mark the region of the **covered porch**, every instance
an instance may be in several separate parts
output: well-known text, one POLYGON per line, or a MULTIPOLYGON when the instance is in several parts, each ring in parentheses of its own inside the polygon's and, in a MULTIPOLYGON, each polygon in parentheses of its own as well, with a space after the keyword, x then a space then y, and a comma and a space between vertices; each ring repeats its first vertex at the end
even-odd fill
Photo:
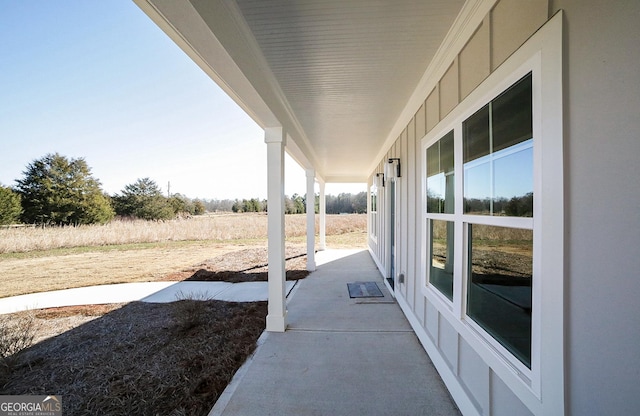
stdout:
POLYGON ((284 333, 263 333, 256 353, 239 371, 211 411, 209 415, 304 415, 308 414, 329 415, 402 415, 456 415, 460 414, 432 363, 422 347, 398 305, 387 291, 377 268, 366 250, 329 250, 317 254, 317 270, 297 285, 288 302, 288 330, 284 333), (382 290, 385 297, 350 298, 346 283, 373 280, 382 290))
MULTIPOLYGON (((287 152, 318 182, 367 182, 372 195, 378 178, 385 189, 369 202, 369 247, 380 272, 397 281, 395 297, 464 414, 583 414, 595 411, 625 413, 638 409, 635 390, 637 350, 629 347, 637 344, 637 292, 637 208, 620 196, 636 195, 633 181, 620 181, 621 177, 637 178, 637 81, 638 55, 631 53, 638 38, 638 2, 603 2, 580 0, 404 0, 372 2, 365 0, 134 0, 148 16, 263 128, 269 152, 270 280, 271 288, 268 330, 290 332, 268 334, 268 343, 317 333, 297 328, 305 311, 285 302, 282 245, 283 152, 287 152), (536 207, 532 218, 505 216, 507 223, 491 224, 487 217, 463 211, 465 150, 464 131, 466 121, 482 108, 492 108, 495 99, 529 73, 532 77, 531 112, 534 153, 532 169, 536 207), (534 230, 532 305, 529 364, 515 356, 495 335, 475 324, 467 309, 466 281, 470 272, 468 231, 473 224, 534 230), (454 212, 425 215, 427 168, 426 150, 449 134, 453 131, 456 172, 454 212), (453 221, 456 252, 453 299, 432 287, 425 258, 430 243, 427 237, 430 219, 453 221), (394 179, 387 170, 390 160, 398 160, 394 179), (602 275, 615 284, 602 286, 602 275), (616 171, 604 168, 614 162, 616 171)), ((392 305, 357 305, 346 307, 335 324, 351 322, 360 308, 392 305)), ((331 309, 315 309, 311 295, 304 307, 332 318, 331 309)), ((416 382, 399 382, 398 401, 416 382)), ((271 380, 271 400, 286 391, 271 380)), ((393 356, 399 366, 405 349, 395 346, 393 356)), ((339 339, 340 331, 335 329, 321 340, 339 339)), ((308 361, 299 355, 290 356, 302 365, 308 361)))
POLYGON ((284 154, 288 153, 306 172, 308 229, 307 254, 309 271, 315 269, 314 250, 324 248, 324 183, 373 183, 371 178, 379 168, 379 163, 433 87, 430 80, 447 69, 447 47, 457 41, 459 32, 465 30, 466 21, 483 2, 456 0, 401 1, 372 3, 366 0, 338 1, 284 1, 264 2, 252 0, 134 0, 144 12, 214 80, 265 131, 268 159, 269 273, 270 292, 267 330, 281 332, 288 326, 284 289, 284 154), (320 232, 318 245, 315 240, 314 194, 316 181, 320 186, 320 232))

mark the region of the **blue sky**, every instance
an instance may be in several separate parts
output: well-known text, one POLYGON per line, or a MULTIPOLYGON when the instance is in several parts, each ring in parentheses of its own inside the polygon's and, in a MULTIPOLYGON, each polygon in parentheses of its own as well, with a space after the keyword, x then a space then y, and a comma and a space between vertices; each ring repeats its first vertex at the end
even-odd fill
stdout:
MULTIPOLYGON (((158 28, 131 0, 90 1, 84 0, 0 0, 0 184, 11 186, 20 178, 27 164, 49 153, 57 152, 68 157, 84 157, 106 192, 114 194, 139 178, 150 177, 166 191, 167 183, 171 182, 171 193, 180 193, 192 198, 266 198, 266 148, 262 130, 158 28)), ((288 195, 306 193, 304 171, 294 162, 288 159, 286 189, 288 195)), ((364 183, 357 186, 327 184, 327 193, 365 191, 364 183)))

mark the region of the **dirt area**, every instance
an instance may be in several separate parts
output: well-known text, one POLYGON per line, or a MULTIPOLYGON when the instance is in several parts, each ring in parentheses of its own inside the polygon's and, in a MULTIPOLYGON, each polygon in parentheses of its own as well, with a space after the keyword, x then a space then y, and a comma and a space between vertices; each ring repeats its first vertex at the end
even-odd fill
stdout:
MULTIPOLYGON (((158 280, 179 281, 224 281, 233 283, 259 281, 268 281, 268 254, 267 247, 257 247, 237 250, 231 254, 219 256, 213 259, 207 260, 183 271, 169 274, 158 280)), ((286 280, 298 280, 305 277, 310 273, 306 269, 306 247, 302 245, 295 245, 291 244, 285 246, 286 270, 286 280)))
MULTIPOLYGON (((72 249, 53 252, 38 252, 24 256, 0 255, 0 298, 30 293, 106 284, 168 280, 184 280, 200 268, 209 270, 207 263, 226 254, 244 250, 247 256, 254 248, 260 248, 265 258, 258 264, 266 264, 266 240, 256 240, 241 243, 233 242, 224 243, 207 241, 169 241, 151 246, 129 247, 107 247, 89 248, 87 252, 77 252, 72 249)), ((366 247, 366 233, 360 231, 327 236, 327 245, 332 248, 366 247)), ((287 243, 287 257, 294 255, 291 247, 305 248, 305 239, 293 237, 287 243)))
POLYGON ((54 254, 29 258, 9 258, 0 260, 0 297, 16 296, 22 294, 104 284, 157 281, 163 279, 166 274, 188 270, 205 259, 215 258, 225 254, 252 247, 246 245, 228 244, 208 242, 195 242, 187 243, 177 242, 148 248, 116 249, 105 251, 91 251, 83 253, 61 254, 54 254))
MULTIPOLYGON (((159 415, 206 415, 235 373, 255 347, 257 339, 265 328, 266 302, 238 303, 215 301, 183 300, 167 304, 150 304, 135 302, 127 304, 97 305, 57 308, 30 312, 35 318, 36 344, 0 362, 0 395, 32 394, 55 394, 61 396, 64 415, 159 415)), ((202 261, 202 257, 183 270, 158 276, 158 280, 222 280, 235 282, 263 280, 266 276, 266 247, 241 247, 202 261)), ((296 279, 306 277, 306 258, 303 247, 292 245, 287 247, 287 278, 296 279)))

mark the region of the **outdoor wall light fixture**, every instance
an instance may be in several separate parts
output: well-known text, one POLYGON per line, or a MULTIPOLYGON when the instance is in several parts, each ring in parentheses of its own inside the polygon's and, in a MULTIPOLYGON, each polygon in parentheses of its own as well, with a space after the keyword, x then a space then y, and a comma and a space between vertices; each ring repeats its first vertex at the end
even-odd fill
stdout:
POLYGON ((376 187, 384 187, 385 182, 384 177, 385 179, 384 173, 376 173, 375 178, 375 183, 376 187))
POLYGON ((385 166, 385 176, 389 179, 395 179, 401 177, 401 166, 399 158, 388 158, 388 162, 385 166))

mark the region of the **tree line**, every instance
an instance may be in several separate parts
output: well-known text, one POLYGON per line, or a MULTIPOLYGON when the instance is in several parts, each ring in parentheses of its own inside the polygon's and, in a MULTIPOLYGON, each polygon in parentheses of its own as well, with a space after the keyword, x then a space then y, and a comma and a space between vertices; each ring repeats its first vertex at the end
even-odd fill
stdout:
MULTIPOLYGON (((126 186, 118 193, 110 195, 102 190, 100 181, 94 178, 84 158, 72 159, 56 153, 47 155, 28 164, 22 178, 17 180, 14 187, 0 186, 0 225, 23 223, 27 224, 54 225, 105 224, 117 216, 149 220, 164 220, 185 216, 200 215, 206 212, 267 212, 267 201, 260 198, 228 200, 191 199, 179 194, 165 196, 158 185, 150 178, 141 178, 126 186)), ((366 192, 355 195, 350 194, 326 195, 326 210, 327 214, 366 212, 366 192)), ((306 213, 306 197, 295 194, 285 198, 285 213, 290 214, 306 213)), ((319 195, 315 195, 315 204, 317 213, 319 195)))
MULTIPOLYGON (((464 214, 486 215, 487 214, 522 217, 533 217, 533 193, 530 192, 523 195, 510 198, 503 197, 491 198, 463 198, 464 214)), ((427 191, 427 211, 434 213, 445 213, 445 200, 441 195, 437 195, 427 191)))
POLYGON ((479 199, 477 198, 465 198, 463 202, 465 213, 473 213, 482 214, 492 212, 498 215, 514 216, 521 217, 533 217, 533 193, 530 192, 520 196, 515 196, 509 199, 504 197, 479 199))
POLYGON ((200 202, 191 200, 179 194, 164 196, 158 185, 149 178, 144 178, 126 186, 120 193, 109 195, 102 190, 101 183, 91 174, 91 169, 83 158, 71 159, 56 153, 47 155, 28 164, 22 178, 17 180, 15 188, 0 186, 0 225, 19 223, 45 225, 74 225, 107 223, 117 216, 153 220, 164 220, 187 215, 199 215, 205 213, 205 206, 200 202))
MULTIPOLYGON (((326 214, 366 213, 367 207, 367 197, 366 192, 361 192, 357 194, 343 193, 336 196, 330 195, 325 195, 326 214)), ((251 198, 252 199, 218 200, 202 200, 203 204, 209 212, 230 211, 238 213, 247 212, 267 212, 267 199, 251 198)), ((284 202, 285 214, 302 214, 306 213, 306 195, 300 195, 295 193, 291 196, 285 196, 284 202)), ((315 194, 315 213, 319 213, 319 194, 315 194)))

